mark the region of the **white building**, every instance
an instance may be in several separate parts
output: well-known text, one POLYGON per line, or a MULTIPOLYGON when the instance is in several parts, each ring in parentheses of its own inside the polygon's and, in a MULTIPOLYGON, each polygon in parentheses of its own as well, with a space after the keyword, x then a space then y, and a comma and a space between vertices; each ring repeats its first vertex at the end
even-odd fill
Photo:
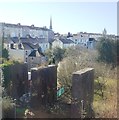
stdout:
POLYGON ((48 49, 50 48, 50 42, 48 42, 46 38, 33 38, 30 36, 28 36, 24 38, 20 38, 16 37, 4 39, 4 46, 6 49, 10 48, 10 44, 11 46, 13 42, 13 48, 16 47, 14 48, 18 48, 17 45, 18 47, 18 43, 29 43, 34 45, 38 44, 41 49, 41 50, 43 53, 48 49))
POLYGON ((57 47, 63 48, 63 42, 58 39, 55 39, 52 43, 52 48, 56 48, 57 47))
POLYGON ((89 49, 94 49, 96 47, 97 41, 93 38, 89 38, 89 41, 88 39, 86 47, 89 49))
POLYGON ((99 33, 88 33, 91 39, 92 38, 93 38, 97 41, 99 41, 100 38, 104 36, 103 35, 99 33))
POLYGON ((73 46, 75 46, 75 44, 72 40, 68 39, 55 39, 52 43, 52 48, 58 47, 63 48, 67 48, 73 46))
POLYGON ((67 38, 70 39, 76 44, 74 45, 77 45, 86 46, 87 44, 88 38, 89 40, 89 35, 81 32, 82 33, 75 34, 71 37, 67 38))
POLYGON ((42 55, 36 50, 33 50, 28 57, 28 61, 27 62, 29 66, 28 65, 29 69, 32 68, 37 67, 41 65, 46 63, 46 58, 42 55))
POLYGON ((22 38, 18 39, 17 37, 13 37, 15 38, 10 38, 5 40, 4 47, 8 50, 9 54, 9 59, 12 60, 18 61, 24 63, 28 63, 29 70, 32 67, 37 67, 35 66, 40 65, 45 62, 46 62, 46 60, 44 54, 43 55, 42 50, 38 43, 38 39, 34 38, 22 38))
MULTIPOLYGON (((39 37, 37 38, 44 38, 48 40, 46 41, 52 41, 54 38, 54 33, 52 29, 49 29, 45 27, 36 27, 33 25, 29 26, 25 25, 21 25, 20 23, 16 24, 2 23, 1 21, 0 26, 0 36, 4 38, 13 37, 27 37, 25 36, 29 35, 33 38, 39 37)), ((52 28, 52 24, 50 20, 50 25, 51 23, 50 27, 52 28)))
POLYGON ((48 40, 44 38, 37 38, 39 46, 41 47, 41 51, 44 53, 46 50, 50 48, 50 42, 46 41, 48 40))
MULTIPOLYGON (((76 45, 83 46, 87 48, 92 48, 90 49, 95 48, 97 39, 97 36, 93 36, 92 38, 92 35, 94 34, 90 34, 85 32, 83 33, 84 32, 79 32, 81 33, 73 34, 74 35, 70 37, 67 39, 71 39, 75 44, 76 45), (96 39, 94 38, 93 37, 96 37, 96 39)), ((100 37, 99 35, 98 37, 100 37)))

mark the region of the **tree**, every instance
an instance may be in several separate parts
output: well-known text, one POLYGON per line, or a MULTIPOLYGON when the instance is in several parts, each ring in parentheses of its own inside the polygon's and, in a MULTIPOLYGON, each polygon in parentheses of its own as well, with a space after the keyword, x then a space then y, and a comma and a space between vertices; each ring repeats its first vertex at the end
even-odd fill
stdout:
POLYGON ((65 49, 62 49, 58 47, 56 48, 54 48, 53 51, 54 58, 56 62, 57 62, 61 61, 64 57, 65 51, 65 49))
POLYGON ((114 78, 114 73, 116 77, 116 73, 113 72, 117 70, 112 69, 111 71, 111 65, 107 64, 103 62, 98 62, 97 59, 98 55, 96 50, 90 51, 86 49, 81 47, 82 48, 78 47, 76 47, 73 49, 74 48, 66 50, 66 57, 64 58, 63 59, 58 65, 58 82, 65 87, 65 91, 70 91, 72 86, 72 73, 78 71, 87 67, 89 67, 94 68, 95 72, 96 86, 99 86, 95 88, 97 92, 101 92, 100 93, 103 98, 104 94, 105 86, 107 81, 108 80, 104 78, 114 78))
POLYGON ((71 94, 70 96, 72 85, 72 73, 80 70, 85 68, 86 67, 93 67, 95 64, 97 52, 95 51, 90 51, 85 48, 80 47, 76 46, 75 48, 70 48, 66 50, 65 54, 66 54, 62 61, 60 63, 59 61, 58 68, 58 81, 63 87, 64 85, 65 91, 66 92, 68 92, 67 96, 66 94, 65 97, 69 96, 68 97, 70 100, 71 96, 71 94))
POLYGON ((8 60, 9 54, 8 55, 8 51, 5 47, 2 51, 2 58, 4 58, 8 60))
POLYGON ((117 65, 119 65, 119 39, 117 39, 117 65))
POLYGON ((11 91, 12 86, 13 88, 13 80, 10 78, 11 74, 11 69, 10 69, 12 65, 15 65, 20 63, 16 61, 12 61, 8 60, 6 61, 4 61, 4 63, 0 65, 0 66, 2 69, 2 87, 4 88, 3 92, 3 96, 7 96, 6 95, 6 93, 10 93, 11 91), (4 94, 5 92, 5 95, 4 94))
POLYGON ((103 37, 102 37, 99 43, 98 44, 97 48, 99 55, 98 60, 102 61, 103 62, 110 63, 114 65, 116 64, 117 60, 117 43, 115 39, 115 41, 111 39, 103 37))
POLYGON ((48 57, 49 63, 49 64, 53 64, 52 63, 54 64, 57 63, 63 59, 64 57, 65 51, 66 50, 58 47, 57 47, 51 50, 50 49, 46 51, 45 55, 48 57))
POLYGON ((107 30, 104 28, 102 35, 103 33, 103 37, 106 37, 107 34, 107 30))
POLYGON ((50 49, 48 49, 45 53, 46 56, 48 60, 48 64, 52 64, 53 62, 53 51, 50 49))

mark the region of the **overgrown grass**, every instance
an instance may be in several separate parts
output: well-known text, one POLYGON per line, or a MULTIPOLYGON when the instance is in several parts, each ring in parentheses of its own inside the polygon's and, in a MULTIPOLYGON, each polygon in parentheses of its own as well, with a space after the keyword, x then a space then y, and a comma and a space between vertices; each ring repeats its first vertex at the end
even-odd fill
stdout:
POLYGON ((12 99, 9 97, 4 97, 2 100, 2 117, 5 118, 14 118, 15 116, 15 104, 14 104, 12 99))
POLYGON ((98 94, 94 94, 94 100, 93 105, 95 113, 95 117, 98 118, 117 118, 117 80, 108 78, 106 78, 106 80, 104 92, 104 96, 103 98, 98 94))
POLYGON ((18 118, 24 118, 25 117, 24 114, 26 109, 29 109, 25 107, 26 108, 16 108, 17 119, 18 118))

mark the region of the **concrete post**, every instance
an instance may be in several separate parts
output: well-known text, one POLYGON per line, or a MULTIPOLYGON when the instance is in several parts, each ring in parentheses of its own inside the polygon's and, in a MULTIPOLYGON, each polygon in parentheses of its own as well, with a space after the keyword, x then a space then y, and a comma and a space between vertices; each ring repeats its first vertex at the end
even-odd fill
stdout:
POLYGON ((49 65, 49 66, 42 68, 38 68, 35 70, 32 69, 31 72, 31 78, 33 85, 34 88, 36 89, 38 98, 39 98, 39 103, 46 105, 48 104, 49 105, 53 104, 56 101, 57 97, 57 66, 53 65, 49 65))
POLYGON ((93 101, 94 89, 94 69, 92 68, 87 68, 83 69, 79 71, 73 73, 72 78, 72 98, 71 113, 72 113, 71 116, 73 118, 81 118, 82 110, 81 112, 82 108, 82 100, 83 102, 83 107, 84 109, 87 113, 87 117, 89 117, 90 119, 91 115, 91 111, 92 106, 91 106, 93 101))

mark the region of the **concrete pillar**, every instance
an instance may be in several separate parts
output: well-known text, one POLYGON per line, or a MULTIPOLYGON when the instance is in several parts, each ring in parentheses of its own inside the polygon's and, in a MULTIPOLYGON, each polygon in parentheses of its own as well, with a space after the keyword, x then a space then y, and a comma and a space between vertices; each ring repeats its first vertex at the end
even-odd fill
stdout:
POLYGON ((72 98, 71 113, 72 113, 71 116, 73 118, 81 118, 82 109, 84 108, 87 113, 87 117, 91 117, 91 108, 92 108, 91 106, 93 101, 94 89, 94 69, 92 68, 86 68, 84 69, 83 69, 79 71, 73 73, 72 78, 72 98))
POLYGON ((12 80, 12 87, 10 88, 11 90, 9 94, 14 98, 16 99, 20 97, 27 92, 28 92, 28 68, 27 64, 14 64, 16 65, 11 65, 9 68, 9 79, 12 80))
POLYGON ((36 89, 39 101, 39 103, 46 105, 47 104, 53 104, 57 99, 57 66, 53 65, 49 65, 49 66, 42 68, 32 69, 31 72, 31 78, 33 85, 34 88, 36 89))

